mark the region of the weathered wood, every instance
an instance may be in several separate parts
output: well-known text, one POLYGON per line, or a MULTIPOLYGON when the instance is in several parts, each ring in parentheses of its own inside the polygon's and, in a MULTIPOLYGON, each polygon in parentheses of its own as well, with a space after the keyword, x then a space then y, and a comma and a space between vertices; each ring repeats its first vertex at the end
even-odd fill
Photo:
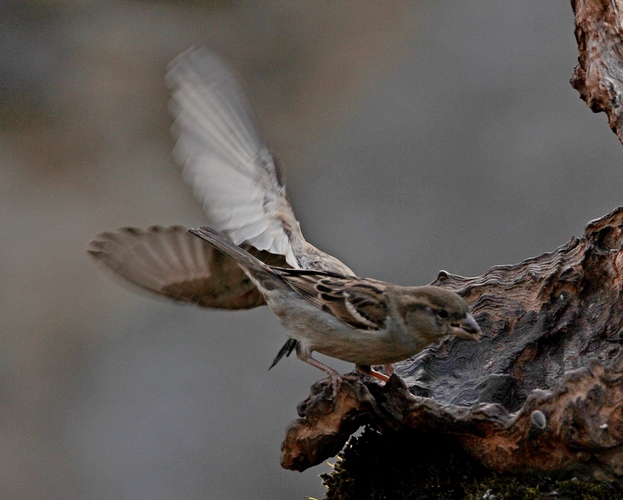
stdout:
POLYGON ((623 3, 617 0, 572 0, 571 3, 575 17, 575 34, 579 51, 579 63, 574 70, 571 80, 572 86, 579 92, 581 97, 594 112, 606 112, 609 125, 623 143, 622 115, 623 67, 623 3))
POLYGON ((316 383, 309 398, 298 407, 301 418, 291 424, 282 447, 282 466, 301 471, 335 454, 358 427, 369 422, 381 429, 419 429, 453 436, 482 463, 497 471, 517 471, 553 474, 565 472, 623 483, 623 207, 589 224, 582 239, 575 238, 553 252, 513 265, 495 267, 479 277, 466 278, 441 272, 434 284, 456 291, 469 301, 485 335, 479 343, 452 339, 396 366, 398 373, 383 387, 371 381, 345 381, 333 403, 327 397, 326 381, 316 383))

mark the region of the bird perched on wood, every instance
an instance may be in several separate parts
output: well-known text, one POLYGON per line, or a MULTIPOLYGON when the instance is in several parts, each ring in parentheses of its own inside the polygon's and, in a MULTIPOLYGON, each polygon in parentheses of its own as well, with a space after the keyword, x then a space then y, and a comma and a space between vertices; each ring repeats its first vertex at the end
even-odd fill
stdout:
POLYGON ((310 356, 315 351, 355 363, 359 370, 387 381, 387 376, 372 370, 371 365, 385 365, 389 374, 392 370, 392 363, 409 357, 447 334, 473 339, 481 332, 464 300, 454 293, 438 287, 401 287, 366 278, 357 278, 352 270, 338 259, 323 252, 305 240, 286 195, 285 184, 277 164, 259 133, 252 111, 232 74, 220 60, 203 47, 184 52, 172 62, 167 73, 167 82, 172 90, 171 110, 175 118, 173 132, 177 140, 173 155, 184 166, 183 175, 202 204, 211 228, 192 230, 197 239, 180 226, 123 229, 99 234, 91 243, 90 254, 107 269, 144 290, 174 299, 214 308, 247 309, 267 303, 279 317, 291 336, 277 355, 271 366, 295 350, 300 358, 323 370, 332 378, 335 390, 340 382, 338 373, 310 356))
POLYGON ((330 376, 336 394, 341 378, 340 374, 312 357, 311 353, 316 351, 335 358, 354 363, 359 371, 387 382, 388 376, 373 370, 372 365, 384 365, 389 376, 393 373, 393 363, 410 357, 443 337, 451 334, 473 340, 480 336, 480 328, 470 313, 467 303, 455 293, 434 286, 402 287, 372 279, 314 270, 277 268, 265 264, 211 228, 203 227, 189 231, 235 261, 252 281, 295 341, 298 358, 319 368, 330 376))

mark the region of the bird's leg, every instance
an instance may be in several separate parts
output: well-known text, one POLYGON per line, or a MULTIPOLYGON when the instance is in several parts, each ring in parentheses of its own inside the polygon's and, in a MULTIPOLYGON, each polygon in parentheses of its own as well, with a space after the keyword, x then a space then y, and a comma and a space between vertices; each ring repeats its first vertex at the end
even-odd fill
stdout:
POLYGON ((376 378, 386 383, 393 372, 393 365, 389 364, 390 365, 385 365, 385 368, 388 372, 389 376, 372 369, 372 367, 368 365, 356 365, 356 369, 363 374, 371 376, 376 378), (389 370, 388 367, 392 367, 389 370))
POLYGON ((311 352, 300 342, 298 342, 296 348, 297 357, 301 360, 327 373, 331 379, 333 389, 334 397, 337 396, 340 385, 341 387, 342 376, 335 370, 315 359, 311 356, 311 352))

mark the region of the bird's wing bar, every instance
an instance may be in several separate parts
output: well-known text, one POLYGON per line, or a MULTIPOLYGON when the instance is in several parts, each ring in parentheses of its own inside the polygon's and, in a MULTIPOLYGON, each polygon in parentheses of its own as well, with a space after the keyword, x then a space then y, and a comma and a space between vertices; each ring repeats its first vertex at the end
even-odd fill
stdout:
POLYGON ((354 328, 366 330, 379 330, 384 328, 388 307, 381 283, 371 279, 354 278, 327 273, 292 270, 288 270, 284 279, 294 290, 304 295, 316 306, 330 313, 343 322, 354 328))

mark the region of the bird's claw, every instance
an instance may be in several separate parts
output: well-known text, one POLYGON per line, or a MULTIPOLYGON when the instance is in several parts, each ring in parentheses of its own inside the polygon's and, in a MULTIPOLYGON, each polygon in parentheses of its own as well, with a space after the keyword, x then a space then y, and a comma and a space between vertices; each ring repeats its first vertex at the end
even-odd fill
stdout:
POLYGON ((331 379, 333 391, 333 398, 336 398, 338 394, 341 387, 342 381, 342 376, 340 375, 336 375, 332 374, 330 377, 331 379))

